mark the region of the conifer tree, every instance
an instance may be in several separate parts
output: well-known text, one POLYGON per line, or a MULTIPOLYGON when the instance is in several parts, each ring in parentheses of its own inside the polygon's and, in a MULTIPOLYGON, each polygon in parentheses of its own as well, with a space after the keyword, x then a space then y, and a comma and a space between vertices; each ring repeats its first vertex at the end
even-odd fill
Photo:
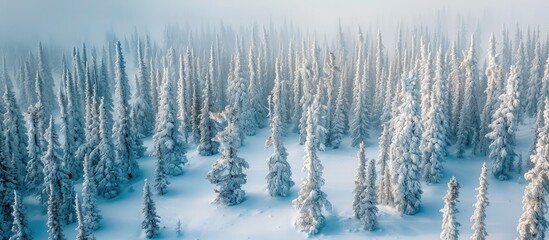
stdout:
POLYGON ((485 104, 482 112, 481 119, 482 126, 481 127, 481 143, 480 149, 483 153, 487 152, 490 141, 490 139, 486 137, 490 130, 489 125, 492 121, 492 116, 494 112, 498 102, 498 98, 503 90, 499 87, 502 81, 501 76, 501 68, 498 57, 499 57, 496 53, 496 44, 494 34, 492 33, 488 50, 487 63, 487 67, 485 71, 486 76, 487 80, 487 86, 485 91, 486 97, 485 104))
POLYGON ((353 192, 354 194, 353 205, 353 209, 355 216, 359 220, 363 218, 364 212, 362 201, 361 196, 362 198, 362 193, 365 189, 366 185, 366 167, 368 160, 365 155, 364 149, 364 145, 362 142, 359 146, 358 155, 358 166, 356 171, 355 180, 355 187, 353 192))
POLYGON ((81 211, 82 219, 79 219, 79 225, 81 221, 81 224, 88 228, 86 231, 90 232, 99 228, 102 217, 98 208, 96 196, 97 196, 97 189, 92 167, 91 162, 88 156, 85 156, 84 161, 84 173, 82 187, 82 206, 77 206, 81 211))
POLYGON ((44 112, 49 113, 56 108, 55 95, 53 89, 54 83, 54 79, 43 47, 41 42, 39 42, 38 51, 38 73, 41 77, 43 81, 42 89, 43 91, 42 99, 44 104, 44 112))
POLYGON ((344 88, 345 82, 343 78, 341 78, 340 84, 338 89, 335 107, 335 111, 333 112, 332 121, 332 127, 330 133, 330 142, 333 148, 339 148, 340 145, 348 124, 347 122, 348 120, 345 109, 346 108, 345 99, 345 92, 344 88))
POLYGON ((2 135, 5 141, 4 150, 4 156, 12 157, 17 173, 16 178, 19 189, 24 190, 24 178, 26 175, 26 166, 28 158, 26 150, 28 139, 27 141, 26 129, 23 117, 19 111, 19 108, 16 101, 15 96, 11 89, 6 84, 3 98, 4 104, 2 135))
POLYGON ((445 203, 444 207, 440 210, 442 213, 442 231, 439 239, 448 240, 455 240, 459 239, 459 231, 458 229, 461 223, 457 222, 456 215, 459 211, 456 206, 458 201, 459 194, 459 190, 460 186, 457 180, 453 176, 448 183, 448 189, 447 193, 443 198, 445 203))
POLYGON ((26 215, 22 201, 21 197, 18 195, 17 191, 14 191, 14 195, 13 212, 12 211, 13 219, 13 224, 11 230, 12 234, 8 240, 31 240, 32 238, 30 231, 28 228, 28 224, 26 215))
POLYGON ((420 116, 418 80, 416 75, 412 70, 407 79, 402 80, 403 95, 402 104, 399 109, 399 115, 395 118, 394 127, 395 132, 391 146, 392 151, 391 156, 392 156, 391 163, 392 167, 391 171, 392 177, 394 202, 398 211, 408 215, 412 215, 418 212, 420 208, 422 191, 420 182, 420 171, 419 167, 421 155, 420 148, 420 137, 422 133, 420 116))
POLYGON ((252 34, 252 42, 250 45, 248 60, 249 83, 248 87, 249 105, 253 116, 252 120, 254 125, 258 127, 264 127, 265 116, 267 115, 266 108, 263 104, 263 94, 261 89, 260 80, 257 74, 257 67, 258 63, 256 62, 255 49, 254 38, 252 34))
POLYGON ((117 166, 121 171, 121 177, 128 179, 132 179, 138 176, 139 167, 135 159, 135 150, 143 146, 136 146, 135 136, 132 135, 131 128, 131 123, 129 115, 130 107, 128 102, 130 98, 130 94, 129 83, 125 67, 125 61, 123 56, 120 42, 117 42, 116 47, 115 78, 114 111, 114 123, 112 133, 117 166))
POLYGON ((368 160, 368 164, 364 170, 365 172, 365 185, 360 197, 362 208, 361 206, 362 212, 360 221, 363 226, 365 230, 372 231, 377 227, 377 215, 378 211, 377 206, 376 183, 375 185, 376 179, 375 159, 368 160))
POLYGON ((180 60, 179 77, 177 84, 177 96, 178 118, 180 122, 179 127, 179 131, 183 136, 187 144, 189 141, 189 135, 191 131, 191 113, 192 91, 191 75, 190 56, 190 48, 188 47, 184 56, 180 56, 180 60))
POLYGON ((478 143, 480 138, 479 134, 480 118, 479 120, 478 101, 475 92, 478 86, 478 69, 474 42, 474 38, 471 37, 470 47, 461 66, 464 71, 465 84, 463 90, 463 101, 461 107, 459 118, 457 134, 457 156, 462 158, 465 151, 465 147, 468 146, 479 147, 478 143))
POLYGON ((156 212, 156 207, 151 194, 147 180, 146 178, 144 182, 143 193, 143 208, 142 212, 143 220, 141 226, 145 234, 146 238, 152 238, 158 235, 160 228, 159 223, 160 225, 160 218, 156 212))
MULTIPOLYGON (((154 147, 153 154, 158 160, 156 174, 163 175, 179 175, 183 173, 182 165, 187 164, 186 152, 186 148, 183 137, 179 131, 178 121, 176 113, 176 106, 174 92, 172 83, 168 78, 168 69, 165 69, 164 78, 158 112, 156 122, 155 133, 153 138, 154 142, 154 147)), ((157 180, 164 181, 161 176, 155 176, 155 187, 158 183, 157 180)), ((163 194, 165 189, 158 192, 163 194)))
POLYGON ((357 76, 355 80, 354 86, 355 90, 353 97, 352 110, 353 112, 350 124, 351 138, 351 145, 354 147, 358 146, 361 142, 365 142, 368 137, 368 122, 369 110, 367 106, 367 91, 366 87, 367 85, 366 81, 367 73, 367 63, 362 66, 357 65, 357 75, 360 71, 359 72, 358 68, 364 68, 362 76, 357 76))
MULTIPOLYGON (((11 231, 13 219, 12 210, 13 210, 12 205, 14 201, 14 195, 13 193, 16 189, 17 182, 16 177, 17 172, 14 166, 14 161, 4 156, 4 152, 0 151, 0 221, 0 238, 4 239, 8 239, 11 235, 11 231)), ((4 144, 4 139, 0 137, 0 144, 4 144)))
POLYGON ((25 182, 27 191, 28 191, 37 197, 41 205, 46 206, 47 196, 43 193, 42 184, 44 177, 43 170, 44 166, 41 158, 45 147, 45 141, 43 137, 44 117, 41 110, 42 108, 39 103, 34 106, 30 106, 26 113, 27 124, 28 128, 27 134, 28 138, 27 150, 28 160, 26 170, 25 182))
POLYGON ((214 190, 217 195, 213 202, 225 205, 236 205, 244 201, 245 193, 240 187, 247 182, 246 178, 246 174, 243 173, 243 169, 249 167, 248 163, 244 159, 237 156, 237 150, 239 139, 239 133, 237 130, 237 126, 239 126, 239 120, 236 114, 231 107, 227 106, 223 112, 214 116, 213 116, 216 121, 225 125, 225 129, 216 135, 215 140, 220 143, 219 152, 223 155, 213 163, 212 168, 208 173, 207 178, 211 183, 216 185, 219 187, 214 190))
POLYGON ((475 189, 477 190, 476 202, 474 205, 475 209, 471 218, 473 234, 470 239, 473 240, 484 240, 488 234, 486 230, 486 222, 485 224, 486 216, 486 209, 489 204, 487 196, 487 190, 488 186, 487 179, 487 168, 486 163, 483 163, 481 170, 481 173, 479 179, 479 187, 475 189))
POLYGON ((120 193, 120 187, 121 175, 120 168, 116 167, 113 143, 112 144, 111 130, 107 127, 106 110, 104 99, 100 99, 99 112, 99 119, 100 141, 98 146, 99 152, 99 161, 94 170, 94 178, 97 184, 97 194, 108 199, 113 198, 120 193))
MULTIPOLYGON (((65 135, 65 139, 63 148, 64 152, 63 157, 63 162, 69 172, 69 177, 73 179, 77 179, 81 177, 82 171, 82 165, 78 158, 76 159, 75 155, 79 147, 85 142, 84 119, 82 99, 84 98, 84 90, 80 91, 79 87, 83 87, 85 81, 84 76, 85 75, 79 76, 82 67, 79 65, 79 61, 76 57, 73 59, 76 68, 73 77, 66 68, 62 80, 64 84, 64 102, 62 108, 62 131, 65 135)), ((71 198, 70 202, 74 202, 74 198, 71 198)))
POLYGON ((239 120, 239 126, 235 129, 240 136, 236 143, 237 148, 242 145, 244 139, 244 135, 251 136, 256 134, 257 130, 257 125, 254 119, 253 115, 252 110, 249 106, 248 80, 244 78, 242 69, 241 64, 241 59, 239 51, 237 51, 234 59, 234 70, 232 74, 232 80, 229 84, 228 89, 230 93, 230 105, 239 120))
POLYGON ((545 124, 539 134, 536 144, 536 149, 534 154, 529 157, 534 167, 525 174, 525 179, 529 182, 524 191, 523 201, 523 212, 520 218, 517 229, 518 233, 518 239, 522 240, 539 239, 545 239, 546 235, 546 231, 549 225, 546 216, 548 210, 547 199, 547 186, 549 186, 548 176, 549 174, 549 165, 547 161, 549 157, 549 101, 546 97, 544 104, 544 120, 545 124))
POLYGON ((301 184, 298 197, 292 201, 293 206, 298 210, 298 214, 294 224, 295 227, 309 235, 313 235, 319 232, 325 223, 325 218, 322 214, 322 209, 329 211, 331 210, 331 204, 326 198, 326 194, 320 189, 324 184, 324 180, 322 177, 323 168, 319 159, 316 153, 313 119, 313 113, 310 107, 307 112, 309 116, 307 119, 307 129, 305 147, 305 154, 304 158, 303 169, 305 176, 301 184))
POLYGON ((425 130, 422 137, 421 148, 422 153, 421 162, 422 179, 429 183, 436 183, 440 181, 442 166, 441 162, 442 162, 445 154, 446 144, 446 136, 447 116, 446 116, 443 108, 445 104, 443 94, 444 94, 443 83, 442 63, 442 56, 440 51, 437 52, 436 71, 433 81, 433 86, 429 89, 430 95, 429 109, 423 117, 425 130))
POLYGON ((145 105, 147 104, 144 100, 144 94, 145 92, 142 88, 142 86, 137 77, 136 78, 135 91, 133 95, 133 103, 130 110, 130 118, 131 126, 130 131, 133 136, 134 140, 134 146, 136 146, 136 149, 134 149, 135 158, 142 158, 146 149, 143 145, 143 139, 150 134, 149 125, 152 125, 152 121, 146 123, 145 118, 149 116, 151 111, 151 107, 145 105))
POLYGON ((83 212, 82 208, 82 204, 80 204, 78 195, 76 195, 75 200, 76 211, 77 215, 78 223, 76 230, 77 231, 76 240, 95 240, 91 232, 91 227, 87 225, 83 212))
POLYGON ((151 93, 151 86, 150 75, 149 70, 145 61, 144 54, 143 44, 138 41, 137 48, 137 61, 138 65, 137 72, 137 77, 136 81, 139 88, 135 88, 137 93, 139 91, 140 98, 138 100, 134 97, 134 106, 137 101, 140 102, 141 107, 142 111, 141 117, 141 134, 144 136, 150 136, 154 128, 153 121, 154 123, 154 113, 152 104, 151 93))
POLYGON ((499 98, 499 106, 494 113, 492 122, 489 126, 492 131, 486 135, 492 140, 492 142, 489 147, 490 151, 489 157, 492 164, 492 174, 500 180, 505 180, 509 178, 509 173, 511 170, 514 158, 516 157, 514 151, 513 140, 515 135, 517 120, 517 115, 519 104, 518 80, 519 81, 516 68, 512 64, 511 70, 505 91, 499 98))
POLYGON ((533 58, 531 62, 530 74, 529 75, 530 77, 527 84, 528 88, 525 93, 527 98, 526 108, 525 110, 527 115, 531 117, 535 115, 538 109, 538 99, 541 94, 540 89, 542 89, 542 76, 543 70, 542 61, 540 41, 537 41, 536 44, 533 58))
POLYGON ((48 240, 64 240, 65 238, 62 228, 60 215, 59 200, 58 201, 59 194, 57 194, 58 189, 56 184, 52 184, 47 188, 49 193, 48 194, 48 199, 47 224, 48 240))
POLYGON ((215 126, 213 121, 210 117, 212 110, 212 83, 213 61, 213 56, 210 52, 210 62, 209 67, 210 69, 207 74, 206 77, 203 90, 203 102, 199 117, 200 138, 198 146, 198 151, 200 155, 205 156, 209 156, 213 155, 217 153, 218 143, 213 140, 215 136, 216 132, 215 126))
POLYGON ((282 110, 281 97, 282 90, 285 81, 281 79, 280 72, 280 66, 278 58, 276 61, 275 82, 271 95, 269 97, 269 114, 271 121, 271 134, 267 139, 265 145, 267 147, 273 146, 273 154, 267 159, 269 172, 266 177, 268 185, 268 191, 271 196, 279 196, 286 197, 290 188, 295 184, 291 178, 292 174, 290 166, 287 161, 288 154, 281 138, 284 130, 283 121, 281 114, 282 110))

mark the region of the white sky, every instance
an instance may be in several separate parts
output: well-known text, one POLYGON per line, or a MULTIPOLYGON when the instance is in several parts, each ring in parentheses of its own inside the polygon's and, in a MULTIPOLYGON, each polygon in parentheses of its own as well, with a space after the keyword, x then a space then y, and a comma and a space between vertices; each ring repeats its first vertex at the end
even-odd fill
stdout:
POLYGON ((216 24, 221 20, 228 24, 247 25, 253 22, 264 23, 272 19, 276 22, 286 19, 290 19, 299 26, 316 28, 318 33, 333 32, 336 28, 338 19, 350 27, 354 27, 358 23, 366 27, 371 26, 393 27, 399 22, 417 22, 433 24, 435 13, 443 9, 447 15, 459 13, 472 22, 481 21, 484 28, 495 28, 490 30, 498 31, 503 23, 513 27, 517 22, 523 25, 539 25, 543 31, 549 29, 549 0, 335 0, 94 0, 0 0, 0 39, 7 38, 14 40, 39 38, 45 40, 53 36, 55 40, 66 39, 80 42, 84 40, 89 41, 103 40, 105 30, 112 29, 120 33, 131 31, 135 27, 159 35, 167 23, 211 23, 216 24))

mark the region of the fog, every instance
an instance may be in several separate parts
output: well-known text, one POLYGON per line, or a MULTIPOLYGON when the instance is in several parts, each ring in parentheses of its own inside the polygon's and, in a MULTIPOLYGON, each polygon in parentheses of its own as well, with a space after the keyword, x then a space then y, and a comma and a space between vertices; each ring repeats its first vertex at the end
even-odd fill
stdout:
POLYGON ((371 0, 344 0, 338 1, 316 0, 231 0, 161 0, 157 1, 137 0, 100 0, 94 1, 72 0, 51 0, 45 1, 31 0, 0 0, 0 40, 5 43, 17 43, 30 42, 35 43, 39 39, 46 41, 50 40, 73 43, 103 41, 106 31, 112 31, 121 35, 129 33, 135 29, 148 32, 154 36, 161 37, 164 27, 168 24, 188 24, 192 26, 199 26, 205 24, 215 25, 221 22, 231 26, 248 25, 254 22, 260 24, 289 22, 300 27, 313 30, 320 35, 329 34, 335 31, 339 19, 346 28, 355 28, 357 24, 394 33, 398 24, 438 26, 441 15, 446 19, 447 29, 453 29, 460 23, 483 28, 483 32, 498 31, 503 24, 512 26, 516 24, 539 26, 543 33, 547 30, 549 1, 545 0, 529 0, 525 1, 507 0, 462 0, 458 1, 436 0, 416 0, 412 1, 394 0, 375 1, 371 0))

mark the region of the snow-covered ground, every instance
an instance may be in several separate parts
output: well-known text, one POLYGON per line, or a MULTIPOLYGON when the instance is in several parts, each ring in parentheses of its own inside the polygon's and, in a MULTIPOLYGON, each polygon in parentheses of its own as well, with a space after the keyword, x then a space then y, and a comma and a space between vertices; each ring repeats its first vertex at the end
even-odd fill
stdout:
MULTIPOLYGON (((269 133, 269 129, 262 129, 258 135, 245 138, 245 146, 239 149, 239 154, 249 162, 250 168, 245 170, 249 182, 242 187, 246 192, 246 200, 240 205, 227 207, 210 204, 214 197, 213 186, 205 179, 214 159, 220 156, 200 157, 192 146, 188 153, 189 163, 185 168, 184 175, 170 178, 168 193, 163 196, 155 195, 158 213, 161 217, 161 231, 159 239, 306 239, 307 235, 294 229, 293 223, 296 212, 291 203, 296 196, 302 179, 301 166, 304 146, 299 145, 297 135, 291 134, 284 138, 289 154, 288 160, 292 167, 293 179, 296 183, 288 197, 282 198, 274 198, 269 196, 266 190, 267 158, 273 149, 264 149, 264 141, 269 133), (179 219, 182 224, 182 236, 178 238, 176 234, 176 224, 179 219)), ((353 217, 352 208, 354 182, 357 149, 349 147, 349 139, 345 139, 340 149, 319 152, 319 156, 324 166, 324 177, 327 183, 323 188, 333 206, 333 212, 326 213, 327 219, 325 227, 312 239, 438 239, 440 234, 442 198, 446 192, 448 180, 455 175, 461 186, 458 207, 460 211, 457 216, 460 223, 460 238, 465 239, 471 235, 469 218, 472 214, 481 166, 489 158, 469 155, 459 160, 450 154, 443 165, 445 169, 441 183, 430 185, 423 184, 422 209, 418 214, 412 216, 400 215, 390 208, 381 206, 379 216, 379 229, 372 232, 363 231, 353 217)), ((112 200, 98 199, 103 220, 101 229, 95 232, 95 238, 109 240, 142 239, 141 226, 142 192, 143 180, 147 178, 153 181, 155 160, 152 156, 139 159, 142 174, 139 179, 125 184, 123 192, 120 196, 112 200)), ((487 210, 487 229, 490 239, 516 239, 516 229, 522 206, 522 195, 525 184, 515 175, 512 180, 501 182, 489 175, 488 197, 490 204, 487 210)), ((34 199, 27 198, 25 202, 34 239, 47 239, 46 224, 46 216, 42 215, 34 199)), ((517 134, 517 151, 526 158, 532 139, 532 123, 519 127, 517 134)), ((371 138, 366 149, 367 158, 378 158, 377 138, 371 138)), ((74 239, 76 223, 63 227, 67 239, 74 239)), ((144 143, 151 149, 152 141, 149 139, 144 143)), ((81 184, 77 184, 79 192, 81 184)))

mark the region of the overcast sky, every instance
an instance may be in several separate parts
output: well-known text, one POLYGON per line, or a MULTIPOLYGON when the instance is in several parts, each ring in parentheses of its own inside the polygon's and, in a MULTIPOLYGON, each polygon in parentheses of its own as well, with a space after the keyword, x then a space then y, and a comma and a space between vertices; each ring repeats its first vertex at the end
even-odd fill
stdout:
POLYGON ((92 41, 103 40, 105 31, 111 29, 118 33, 126 33, 135 27, 159 35, 166 24, 183 23, 197 24, 202 23, 217 23, 221 21, 234 25, 249 24, 253 22, 264 23, 272 19, 275 23, 287 19, 304 27, 315 28, 317 32, 324 33, 334 31, 339 18, 347 26, 354 26, 358 23, 365 25, 393 26, 399 22, 421 21, 425 24, 433 24, 435 13, 442 10, 453 16, 458 12, 472 22, 481 21, 485 28, 499 27, 504 24, 515 26, 514 23, 538 25, 546 32, 549 24, 549 0, 543 0, 331 0, 152 0, 0 0, 0 39, 8 37, 13 40, 26 39, 67 39, 71 41, 92 41))

